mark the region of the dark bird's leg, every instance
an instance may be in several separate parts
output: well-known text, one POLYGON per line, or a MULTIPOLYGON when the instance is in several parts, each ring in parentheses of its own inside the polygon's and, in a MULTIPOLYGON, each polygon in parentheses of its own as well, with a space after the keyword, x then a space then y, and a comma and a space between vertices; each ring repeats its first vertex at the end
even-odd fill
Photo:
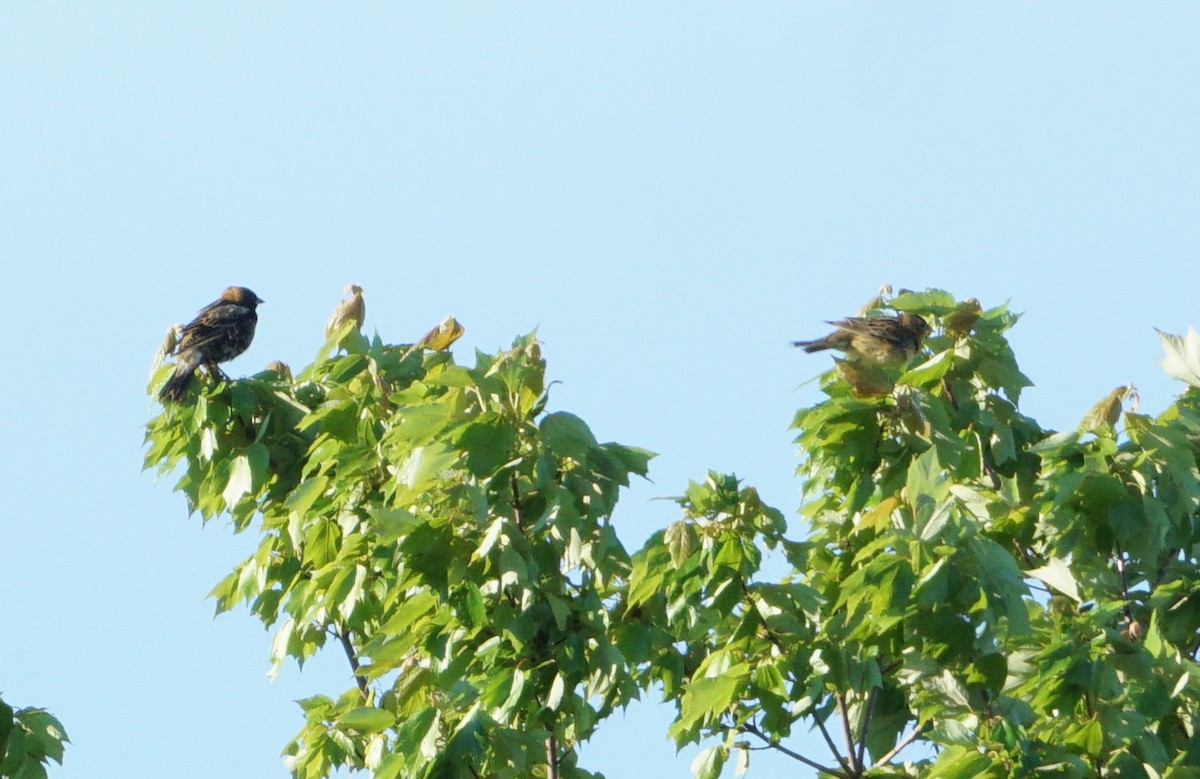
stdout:
POLYGON ((225 383, 230 383, 231 381, 230 377, 220 368, 217 362, 209 362, 205 364, 206 369, 210 376, 212 376, 225 383))

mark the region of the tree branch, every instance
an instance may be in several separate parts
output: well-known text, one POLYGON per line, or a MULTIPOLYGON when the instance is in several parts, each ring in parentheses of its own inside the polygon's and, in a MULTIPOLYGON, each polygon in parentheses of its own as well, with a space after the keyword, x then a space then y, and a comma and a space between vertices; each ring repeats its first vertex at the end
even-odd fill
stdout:
POLYGON ((351 641, 348 627, 344 632, 336 627, 331 629, 334 636, 339 640, 345 652, 364 703, 369 701, 369 691, 367 679, 359 672, 360 664, 356 652, 351 641))
POLYGON ((747 724, 740 727, 741 731, 755 736, 764 741, 768 747, 788 756, 820 772, 847 779, 847 774, 822 765, 796 752, 785 747, 778 742, 769 738, 753 724, 747 724))
POLYGON ((837 691, 834 695, 842 725, 843 737, 845 741, 850 772, 857 775, 861 770, 856 757, 856 745, 850 724, 848 710, 844 695, 837 691))
POLYGON ((525 530, 524 521, 520 504, 519 489, 518 480, 516 470, 513 470, 510 475, 510 486, 514 519, 517 527, 523 534, 525 530))
POLYGON ((923 729, 920 727, 914 727, 913 731, 896 745, 893 749, 877 760, 872 767, 882 767, 897 756, 902 750, 914 742, 919 736, 923 729))
POLYGON ((848 762, 842 757, 823 722, 814 712, 814 719, 829 749, 847 776, 851 773, 850 766, 848 762))
POLYGON ((556 737, 552 730, 546 740, 546 754, 548 770, 547 779, 559 779, 559 774, 558 765, 559 761, 556 737))
POLYGON ((867 738, 869 733, 869 726, 877 700, 880 688, 876 687, 872 687, 870 691, 864 716, 859 730, 858 739, 857 764, 860 769, 865 766, 865 755, 867 738))
POLYGON ((752 609, 757 617, 759 623, 763 629, 767 639, 773 644, 782 652, 786 655, 786 650, 781 640, 767 623, 765 618, 758 609, 754 598, 745 580, 739 577, 739 584, 745 599, 750 609, 752 609))

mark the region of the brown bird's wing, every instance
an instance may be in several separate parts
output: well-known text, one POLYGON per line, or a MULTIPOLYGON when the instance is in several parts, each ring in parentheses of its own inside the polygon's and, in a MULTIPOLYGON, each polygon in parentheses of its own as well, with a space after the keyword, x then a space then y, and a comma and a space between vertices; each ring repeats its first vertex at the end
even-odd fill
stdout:
POLYGON ((846 319, 828 323, 840 329, 851 333, 870 337, 898 347, 903 347, 909 344, 914 338, 915 334, 907 332, 897 319, 878 317, 873 318, 859 317, 851 317, 846 319))
POLYGON ((201 310, 197 317, 184 328, 176 353, 203 346, 219 338, 232 329, 242 327, 250 320, 256 318, 253 311, 247 307, 233 303, 219 300, 201 310))

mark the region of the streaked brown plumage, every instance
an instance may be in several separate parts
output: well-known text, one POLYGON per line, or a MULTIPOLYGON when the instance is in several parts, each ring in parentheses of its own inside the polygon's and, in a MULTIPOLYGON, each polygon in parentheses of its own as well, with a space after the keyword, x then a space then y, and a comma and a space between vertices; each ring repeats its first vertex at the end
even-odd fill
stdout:
POLYGON ((897 317, 856 317, 830 322, 836 328, 834 332, 820 339, 793 342, 794 346, 801 347, 809 353, 829 349, 844 351, 848 360, 858 360, 883 365, 896 365, 911 359, 918 351, 924 338, 930 331, 930 325, 921 316, 908 312, 901 312, 897 317))
POLYGON ((253 338, 257 321, 256 307, 263 301, 245 287, 228 287, 217 300, 200 310, 196 318, 183 328, 178 344, 175 371, 159 393, 163 401, 179 402, 185 395, 188 384, 197 367, 204 365, 209 373, 227 380, 225 374, 219 369, 218 364, 233 359, 248 348, 253 338))
POLYGON ((331 337, 348 322, 354 322, 356 327, 360 332, 365 318, 365 302, 362 288, 356 284, 350 284, 343 290, 352 296, 339 302, 327 323, 325 333, 327 339, 331 337))
POLYGON ((437 326, 424 335, 417 343, 419 347, 435 351, 445 351, 465 332, 463 326, 452 316, 448 316, 437 326))

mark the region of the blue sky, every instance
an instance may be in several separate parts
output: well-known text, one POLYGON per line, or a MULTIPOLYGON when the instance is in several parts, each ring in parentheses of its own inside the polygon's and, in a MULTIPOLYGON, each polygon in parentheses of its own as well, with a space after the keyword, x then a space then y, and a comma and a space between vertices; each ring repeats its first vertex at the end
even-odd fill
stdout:
MULTIPOLYGON (((47 706, 63 720, 74 742, 57 777, 286 777, 277 753, 301 723, 294 699, 351 685, 344 660, 332 653, 266 681, 269 635, 242 611, 214 620, 205 594, 253 544, 218 521, 203 529, 167 483, 140 472, 148 363, 167 324, 189 318, 230 283, 249 286, 265 299, 255 345, 228 370, 251 374, 276 357, 303 366, 319 348, 325 318, 348 281, 366 288, 369 327, 391 341, 410 341, 450 313, 465 325, 460 360, 537 327, 555 386, 551 406, 582 415, 599 437, 658 450, 651 477, 625 496, 615 522, 630 548, 677 516, 668 496, 711 468, 735 471, 790 514, 799 504, 788 425, 795 407, 817 399, 809 378, 828 367, 828 357, 799 354, 787 341, 824 333, 822 322, 852 312, 881 286, 936 287, 1027 312, 1011 339, 1034 384, 1022 406, 1048 427, 1067 428, 1115 385, 1136 382, 1145 411, 1159 412, 1178 390, 1155 364, 1162 354, 1153 327, 1179 333, 1198 323, 1196 254, 1200 238, 1200 10, 1194 4, 547 4, 69 4, 19 2, 0 5, 0 250, 5 269, 6 367, 0 390, 5 501, 0 528, 0 690, 11 704, 47 706)), ((662 709, 643 704, 610 721, 584 753, 587 766, 609 777, 686 776, 693 748, 675 757, 662 709)), ((807 775, 789 762, 756 756, 749 776, 807 775)))

